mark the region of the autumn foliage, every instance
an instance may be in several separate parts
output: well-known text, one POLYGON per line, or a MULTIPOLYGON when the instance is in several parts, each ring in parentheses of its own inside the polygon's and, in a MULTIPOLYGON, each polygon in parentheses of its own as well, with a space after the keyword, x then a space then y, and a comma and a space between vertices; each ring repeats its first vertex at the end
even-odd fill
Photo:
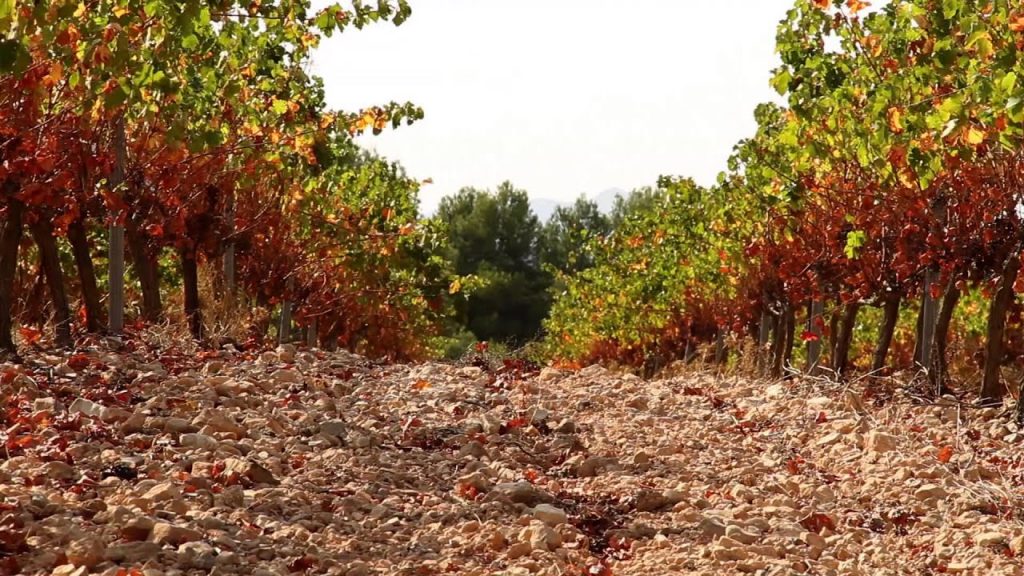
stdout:
POLYGON ((320 80, 306 73, 311 52, 322 37, 382 20, 400 24, 411 14, 405 1, 330 6, 313 12, 308 1, 252 2, 60 0, 53 2, 0 2, 0 346, 13 353, 15 319, 23 326, 23 343, 32 344, 33 327, 52 321, 56 344, 69 345, 76 330, 103 331, 109 314, 103 301, 109 289, 112 327, 117 332, 124 253, 129 260, 128 321, 164 319, 168 287, 180 286, 183 314, 194 337, 205 336, 199 272, 215 277, 217 299, 268 309, 287 303, 287 314, 324 346, 360 347, 369 354, 405 357, 422 353, 448 287, 446 266, 434 256, 436 233, 417 216, 416 196, 419 183, 405 175, 399 166, 361 151, 352 140, 356 135, 414 121, 423 115, 414 105, 394 103, 350 113, 327 109, 320 80), (81 311, 72 311, 74 292, 81 294, 81 311), (112 239, 123 233, 124 250, 112 239))
POLYGON ((785 106, 765 104, 757 108, 758 133, 738 144, 717 185, 705 189, 688 180, 662 179, 659 205, 593 245, 600 256, 596 268, 571 277, 548 325, 552 354, 569 361, 611 360, 639 365, 653 360, 662 365, 717 340, 720 360, 726 341, 754 340, 761 367, 776 374, 803 368, 796 355, 841 374, 854 368, 881 374, 894 367, 918 366, 927 374, 934 394, 949 390, 948 347, 958 302, 986 300, 988 313, 972 358, 983 367, 982 399, 997 400, 1005 393, 999 370, 1021 352, 1012 327, 1020 325, 1020 308, 1014 295, 1024 289, 1020 258, 1024 243, 1022 196, 1024 96, 1020 53, 1024 46, 1023 11, 1014 3, 965 0, 901 0, 875 8, 864 2, 798 0, 778 27, 777 46, 782 62, 771 83, 786 100, 785 106), (875 341, 857 357, 850 345, 867 324, 876 332, 875 341), (909 336, 901 333, 901 309, 918 318, 909 336))

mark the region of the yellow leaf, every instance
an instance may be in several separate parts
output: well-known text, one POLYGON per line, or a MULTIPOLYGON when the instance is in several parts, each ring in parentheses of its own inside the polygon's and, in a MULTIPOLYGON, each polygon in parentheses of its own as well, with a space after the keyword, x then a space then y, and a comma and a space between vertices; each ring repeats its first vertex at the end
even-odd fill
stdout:
POLYGON ((985 133, 982 131, 974 127, 972 127, 967 130, 966 141, 970 144, 975 146, 980 144, 984 141, 985 137, 985 133))
POLYGON ((901 134, 904 130, 902 122, 902 113, 897 107, 893 107, 888 110, 888 123, 891 131, 896 134, 901 134))
POLYGON ((461 291, 462 285, 461 287, 461 282, 459 279, 455 279, 450 285, 449 294, 455 294, 461 291))
POLYGON ((62 79, 64 70, 63 65, 59 62, 53 62, 51 65, 49 74, 43 80, 44 85, 51 87, 57 85, 62 79))
POLYGON ((113 9, 113 13, 115 17, 119 18, 129 13, 131 11, 127 8, 118 6, 113 9))

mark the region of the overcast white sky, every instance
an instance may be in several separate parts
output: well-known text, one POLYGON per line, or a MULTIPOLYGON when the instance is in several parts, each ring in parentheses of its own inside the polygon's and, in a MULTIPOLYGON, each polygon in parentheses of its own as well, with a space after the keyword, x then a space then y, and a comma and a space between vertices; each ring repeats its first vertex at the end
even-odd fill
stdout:
POLYGON ((401 162, 414 177, 434 179, 420 194, 425 208, 431 211, 441 197, 466 186, 492 188, 507 178, 537 198, 570 200, 581 194, 594 195, 613 187, 628 189, 653 183, 660 174, 687 175, 709 185, 723 168, 734 142, 754 132, 753 109, 757 103, 778 98, 769 86, 770 70, 778 64, 774 51, 775 26, 793 2, 781 0, 410 0, 414 14, 404 26, 379 25, 325 39, 315 58, 313 71, 324 78, 330 106, 349 110, 387 101, 412 101, 424 108, 427 118, 410 127, 361 140, 364 145, 401 162))

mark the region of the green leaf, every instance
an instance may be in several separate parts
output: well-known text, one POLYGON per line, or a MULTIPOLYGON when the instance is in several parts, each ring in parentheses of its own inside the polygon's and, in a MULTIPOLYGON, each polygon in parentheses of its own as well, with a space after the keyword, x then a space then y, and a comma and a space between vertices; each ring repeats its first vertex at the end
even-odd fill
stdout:
POLYGON ((124 89, 120 83, 112 90, 105 95, 105 103, 108 108, 116 108, 125 102, 128 97, 128 92, 124 89))
POLYGON ((0 41, 0 72, 9 72, 14 69, 20 53, 24 49, 18 40, 5 39, 0 41))
POLYGON ((151 0, 146 2, 144 6, 144 10, 147 16, 151 18, 158 16, 162 9, 160 0, 151 0))
POLYGON ((866 244, 867 236, 865 232, 861 230, 857 230, 848 234, 845 247, 844 248, 844 252, 848 259, 856 259, 859 255, 860 249, 866 244))
POLYGON ((1007 74, 1003 78, 1000 82, 1000 87, 1006 92, 1012 92, 1016 86, 1018 77, 1015 72, 1012 71, 1007 74))
POLYGON ((775 75, 771 82, 772 86, 780 96, 784 96, 789 90, 789 88, 792 77, 787 69, 783 68, 775 75))
POLYGON ((280 114, 284 114, 288 109, 288 104, 285 100, 275 99, 272 102, 272 108, 275 113, 280 114))
POLYGON ((13 18, 15 11, 14 0, 0 0, 0 29, 5 28, 13 18))

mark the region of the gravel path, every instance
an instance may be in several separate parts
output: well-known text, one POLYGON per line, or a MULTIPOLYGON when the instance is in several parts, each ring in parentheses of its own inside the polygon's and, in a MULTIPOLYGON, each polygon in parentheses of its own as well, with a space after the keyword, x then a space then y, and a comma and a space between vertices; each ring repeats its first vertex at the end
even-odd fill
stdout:
POLYGON ((950 398, 925 406, 886 384, 774 383, 693 373, 649 382, 592 367, 579 372, 528 371, 525 366, 378 365, 348 354, 297 352, 290 347, 259 355, 238 353, 120 353, 93 351, 69 357, 36 355, 26 367, 0 365, 5 451, 0 456, 0 574, 166 574, 522 575, 793 574, 1021 574, 1024 551, 1024 454, 1021 435, 1000 410, 963 407, 950 398))

